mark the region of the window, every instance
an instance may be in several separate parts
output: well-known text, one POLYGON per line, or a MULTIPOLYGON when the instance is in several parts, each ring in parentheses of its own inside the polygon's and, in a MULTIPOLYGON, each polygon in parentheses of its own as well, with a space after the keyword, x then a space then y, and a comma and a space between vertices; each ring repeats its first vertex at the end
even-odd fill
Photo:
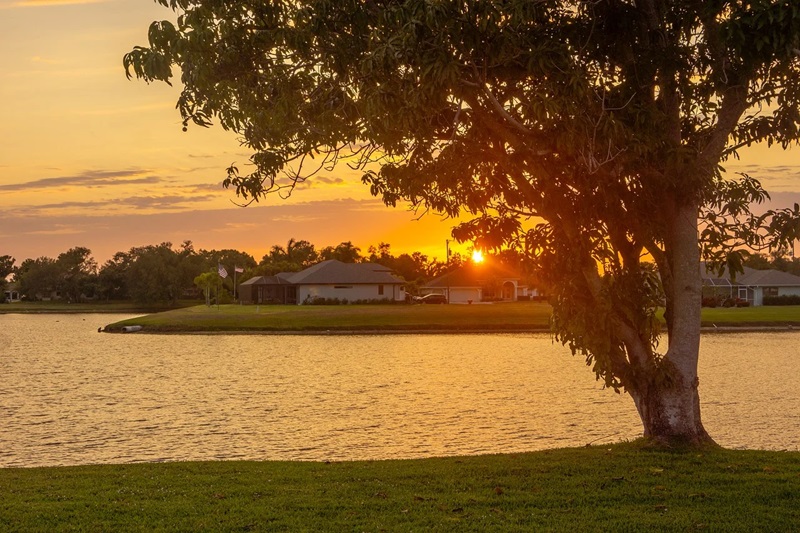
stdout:
POLYGON ((382 285, 378 285, 378 295, 384 295, 384 286, 382 285))
POLYGON ((334 289, 351 289, 353 288, 352 285, 334 285, 334 289))
POLYGON ((748 291, 746 287, 742 287, 740 286, 738 290, 738 298, 740 299, 747 300, 748 298, 748 291))
POLYGON ((778 288, 776 287, 764 287, 763 290, 763 296, 768 297, 777 297, 778 295, 778 288))

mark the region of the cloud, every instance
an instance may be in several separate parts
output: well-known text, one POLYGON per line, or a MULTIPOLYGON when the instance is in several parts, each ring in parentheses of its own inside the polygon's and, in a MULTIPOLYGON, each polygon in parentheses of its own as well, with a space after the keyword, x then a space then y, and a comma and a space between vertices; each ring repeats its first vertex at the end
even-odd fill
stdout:
POLYGON ((221 183, 205 183, 193 185, 187 188, 187 190, 192 192, 199 193, 206 192, 219 193, 225 190, 221 183))
MULTIPOLYGON (((154 196, 137 196, 89 201, 70 201, 25 207, 25 215, 41 216, 59 211, 77 210, 83 212, 88 216, 96 215, 109 216, 117 216, 108 212, 109 208, 120 214, 130 213, 132 209, 139 210, 172 211, 189 209, 191 205, 205 202, 216 199, 216 195, 172 195, 154 196)), ((7 209, 6 213, 11 213, 14 209, 7 209)), ((4 210, 0 208, 0 215, 4 210)))
POLYGON ((198 209, 147 212, 143 211, 119 210, 110 215, 90 209, 68 214, 57 213, 53 215, 34 212, 0 212, 0 238, 3 243, 3 252, 17 258, 19 264, 24 259, 44 256, 53 257, 74 246, 84 246, 92 250, 93 256, 101 263, 116 253, 133 247, 165 242, 179 243, 190 239, 197 249, 239 249, 259 258, 274 244, 284 244, 290 238, 310 240, 319 248, 349 240, 366 250, 367 245, 383 241, 391 243, 396 252, 419 250, 432 256, 443 249, 452 224, 431 216, 418 222, 403 209, 383 208, 374 212, 364 208, 382 206, 381 201, 345 199, 327 201, 291 202, 254 206, 246 208, 198 209))
POLYGON ((101 3, 107 2, 109 0, 18 0, 3 4, 6 4, 2 7, 11 8, 41 7, 54 6, 79 5, 101 3))
POLYGON ((11 191, 22 191, 48 189, 75 186, 92 188, 128 185, 150 185, 163 182, 161 178, 154 176, 142 176, 152 171, 136 169, 138 170, 111 170, 87 171, 77 175, 45 178, 28 182, 0 185, 0 190, 11 191))
POLYGON ((179 207, 185 207, 186 204, 203 202, 216 199, 216 195, 208 195, 189 197, 182 195, 174 195, 172 196, 147 196, 133 197, 117 200, 116 203, 120 203, 140 209, 172 210, 179 207))
POLYGON ((35 230, 26 232, 27 235, 51 236, 66 235, 72 235, 85 233, 86 230, 75 227, 57 225, 51 228, 39 230, 35 230))
POLYGON ((52 65, 61 64, 62 62, 58 60, 45 58, 39 56, 35 56, 31 58, 31 62, 36 63, 40 63, 52 65))
POLYGON ((342 178, 333 178, 322 176, 317 176, 311 179, 314 183, 319 182, 328 185, 336 185, 346 183, 342 178))

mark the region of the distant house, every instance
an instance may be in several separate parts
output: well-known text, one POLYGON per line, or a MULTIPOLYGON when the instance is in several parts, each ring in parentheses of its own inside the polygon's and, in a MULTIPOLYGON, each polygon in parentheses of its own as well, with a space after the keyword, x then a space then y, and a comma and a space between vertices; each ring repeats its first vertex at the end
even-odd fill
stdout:
POLYGON ((251 278, 241 283, 238 288, 239 299, 243 303, 272 304, 297 304, 297 287, 282 276, 288 276, 292 273, 281 273, 275 276, 259 276, 251 278))
POLYGON ((3 301, 7 303, 14 303, 20 301, 20 293, 15 289, 4 290, 4 296, 3 301))
POLYGON ((744 267, 744 272, 733 278, 726 270, 720 275, 710 272, 704 266, 700 268, 703 281, 704 296, 710 295, 745 300, 753 306, 763 306, 764 297, 800 295, 800 277, 786 272, 775 270, 760 270, 744 267))
POLYGON ((521 298, 526 299, 540 295, 537 290, 530 290, 514 270, 501 264, 480 263, 475 265, 471 263, 434 279, 422 286, 420 291, 424 294, 436 293, 445 295, 450 303, 464 303, 486 301, 516 301, 521 298))
POLYGON ((345 263, 335 260, 327 260, 295 273, 280 273, 274 276, 261 276, 252 278, 239 285, 239 293, 242 303, 270 304, 298 304, 311 303, 316 299, 336 299, 349 302, 374 300, 405 301, 404 280, 394 275, 391 270, 381 265, 372 263, 345 263))

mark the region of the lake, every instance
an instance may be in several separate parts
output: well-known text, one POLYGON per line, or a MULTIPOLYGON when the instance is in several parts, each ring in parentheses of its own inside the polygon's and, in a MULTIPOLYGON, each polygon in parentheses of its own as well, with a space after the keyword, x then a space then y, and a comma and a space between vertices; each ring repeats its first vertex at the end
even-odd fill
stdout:
MULTIPOLYGON (((286 335, 195 335, 99 334, 96 329, 126 316, 89 314, 81 315, 0 315, 0 467, 199 460, 358 460, 517 452, 615 442, 641 436, 641 427, 630 397, 603 389, 584 362, 544 334, 286 335)), ((724 447, 798 450, 800 444, 800 371, 796 362, 800 331, 706 335, 702 339, 700 373, 704 423, 712 436, 724 447)))

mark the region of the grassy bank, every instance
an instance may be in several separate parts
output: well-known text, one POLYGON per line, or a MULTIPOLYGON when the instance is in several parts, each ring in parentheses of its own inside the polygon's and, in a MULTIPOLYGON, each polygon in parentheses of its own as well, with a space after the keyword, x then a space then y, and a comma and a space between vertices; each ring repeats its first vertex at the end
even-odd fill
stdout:
POLYGON ((0 470, 0 528, 4 531, 143 531, 166 530, 199 531, 401 531, 424 530, 455 531, 747 531, 797 531, 800 527, 800 453, 716 450, 683 453, 646 450, 630 444, 507 455, 398 461, 330 463, 286 462, 230 462, 141 464, 0 470))
POLYGON ((404 305, 289 306, 285 305, 260 306, 224 305, 217 307, 198 306, 166 312, 116 323, 106 329, 117 332, 124 325, 142 325, 148 331, 158 332, 181 331, 316 331, 339 330, 431 330, 439 329, 458 330, 502 330, 547 329, 551 310, 549 304, 529 302, 486 305, 404 305))
POLYGON ((194 306, 198 303, 195 299, 194 300, 180 301, 173 305, 159 304, 143 305, 128 301, 96 301, 80 303, 69 303, 61 301, 23 302, 6 303, 0 304, 0 314, 61 314, 84 313, 156 313, 171 309, 194 306))
MULTIPOLYGON (((119 331, 123 325, 141 325, 149 332, 280 331, 374 330, 393 331, 414 330, 489 331, 548 330, 551 311, 549 304, 536 302, 517 302, 486 305, 364 305, 328 306, 284 306, 225 305, 218 307, 194 306, 115 323, 108 326, 108 331, 119 331)), ((703 309, 703 324, 710 327, 777 326, 800 326, 800 306, 731 308, 703 309)))
POLYGON ((760 307, 730 308, 703 308, 702 313, 703 324, 707 326, 719 325, 728 325, 732 326, 752 324, 773 325, 779 326, 784 325, 800 326, 800 306, 758 306, 760 307))

